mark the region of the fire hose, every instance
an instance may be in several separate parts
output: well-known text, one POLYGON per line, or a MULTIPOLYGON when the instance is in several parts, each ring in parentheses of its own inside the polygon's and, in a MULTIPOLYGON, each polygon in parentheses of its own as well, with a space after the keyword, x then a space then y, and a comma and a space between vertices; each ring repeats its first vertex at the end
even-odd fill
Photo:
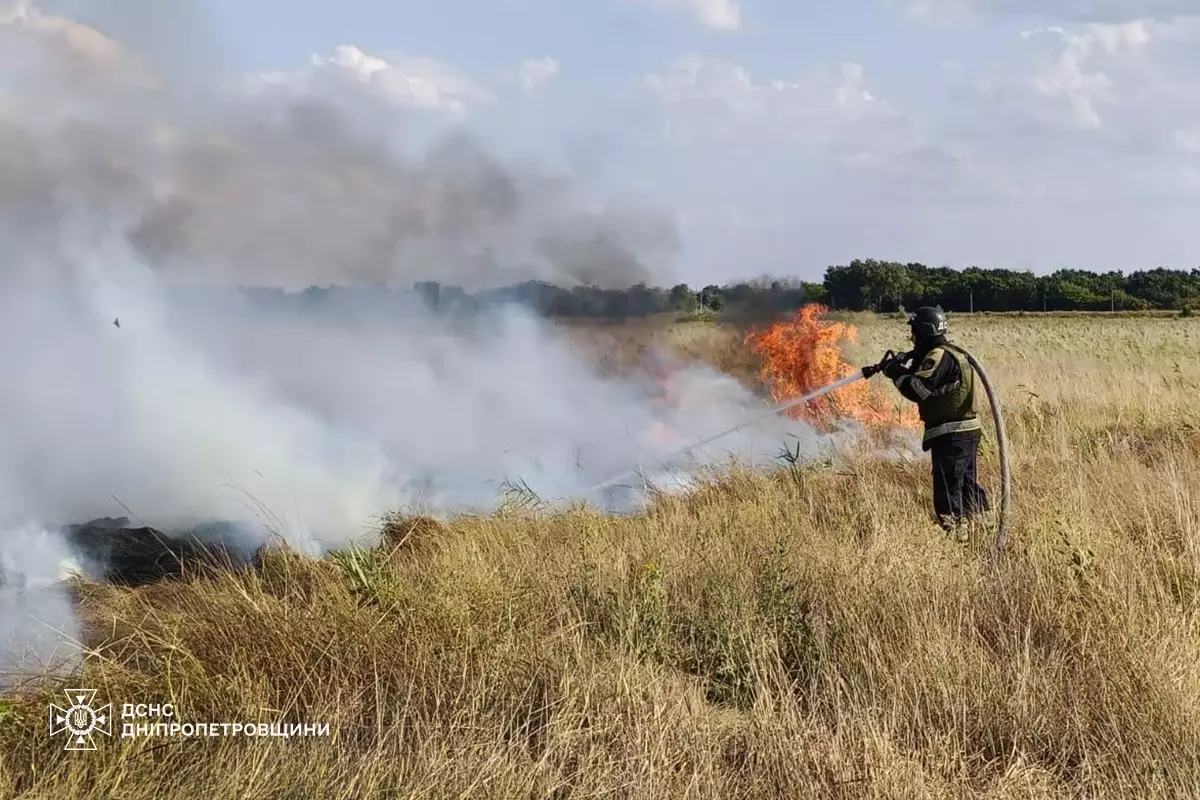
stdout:
MULTIPOLYGON (((995 537, 995 550, 998 555, 1003 552, 1006 544, 1008 521, 1011 499, 1011 483, 1006 432, 1001 409, 996 393, 984 367, 969 351, 959 345, 954 345, 955 349, 963 354, 981 381, 988 399, 996 434, 998 455, 1001 477, 1000 502, 995 537)), ((881 371, 892 361, 903 364, 912 358, 913 352, 895 353, 889 349, 879 363, 861 368, 862 376, 869 379, 881 371)))

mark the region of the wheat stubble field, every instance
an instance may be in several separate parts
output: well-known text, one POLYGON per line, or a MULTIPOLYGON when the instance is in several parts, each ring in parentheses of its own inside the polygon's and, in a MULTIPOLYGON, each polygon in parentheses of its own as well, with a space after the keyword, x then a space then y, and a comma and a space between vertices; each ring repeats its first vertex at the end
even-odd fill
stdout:
MULTIPOLYGON (((519 507, 444 524, 389 518, 382 546, 322 563, 276 551, 251 570, 210 573, 133 590, 91 583, 78 587, 90 653, 79 673, 62 683, 10 694, 0 706, 0 795, 36 798, 808 798, 1179 798, 1200 796, 1200 317, 956 316, 952 334, 983 361, 1002 395, 1013 459, 1014 518, 1009 558, 992 566, 985 537, 964 548, 945 539, 930 520, 927 461, 879 458, 870 449, 769 475, 737 474, 688 497, 665 498, 643 517, 611 518, 581 510, 549 515, 519 507), (60 701, 62 686, 90 686, 113 702, 171 702, 180 721, 321 722, 331 726, 328 738, 104 739, 93 753, 66 753, 47 730, 47 703, 60 701)), ((628 348, 648 337, 748 377, 755 370, 736 330, 693 323, 610 331, 628 348)), ((857 365, 905 342, 902 322, 863 317, 846 355, 857 365)), ((995 460, 989 449, 985 476, 995 488, 995 460)))

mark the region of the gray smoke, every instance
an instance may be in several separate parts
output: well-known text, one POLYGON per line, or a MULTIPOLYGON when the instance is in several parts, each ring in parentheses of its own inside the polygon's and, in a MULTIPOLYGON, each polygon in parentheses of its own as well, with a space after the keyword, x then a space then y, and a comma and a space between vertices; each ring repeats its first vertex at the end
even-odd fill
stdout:
MULTIPOLYGON (((488 285, 535 276, 625 285, 648 277, 644 253, 670 242, 669 230, 637 214, 589 212, 574 201, 569 183, 505 167, 463 136, 443 138, 420 160, 404 157, 327 105, 270 97, 235 105, 194 88, 174 94, 170 76, 91 28, 21 6, 0 20, 0 140, 0 369, 0 619, 0 668, 49 659, 57 646, 80 633, 56 579, 75 554, 58 531, 66 524, 117 515, 167 531, 217 521, 255 541, 271 533, 314 555, 367 534, 378 514, 394 508, 437 514, 492 507, 508 482, 526 485, 547 500, 588 497, 587 488, 632 464, 645 463, 662 478, 661 455, 737 422, 762 403, 729 377, 696 366, 678 372, 681 402, 673 409, 650 402, 636 382, 602 379, 551 325, 510 306, 464 321, 436 315, 419 305, 358 304, 321 313, 262 307, 229 293, 195 287, 413 281, 488 285)), ((733 454, 763 463, 794 435, 811 451, 818 441, 808 427, 776 419, 698 452, 683 473, 733 454)))
MULTIPOLYGON (((367 119, 367 100, 347 85, 329 99, 244 86, 221 93, 179 88, 170 78, 181 69, 162 73, 111 38, 79 23, 22 6, 0 21, 0 62, 10 76, 0 113, 4 125, 6 189, 33 190, 49 204, 67 196, 109 225, 120 219, 137 254, 149 265, 200 279, 295 288, 334 283, 384 283, 406 287, 419 280, 438 280, 476 290, 531 279, 624 288, 640 281, 668 283, 668 264, 679 244, 672 224, 656 216, 587 207, 569 179, 500 163, 462 129, 435 138, 426 148, 406 147, 395 126, 352 124, 367 119)), ((145 21, 137 28, 140 41, 148 38, 145 21)), ((131 15, 111 13, 100 18, 124 20, 131 15)))

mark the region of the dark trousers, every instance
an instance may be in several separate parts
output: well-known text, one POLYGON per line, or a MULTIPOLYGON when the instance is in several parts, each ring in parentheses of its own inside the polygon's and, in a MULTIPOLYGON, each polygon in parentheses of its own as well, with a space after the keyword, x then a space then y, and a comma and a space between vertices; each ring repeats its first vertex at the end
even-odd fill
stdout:
POLYGON ((934 509, 940 523, 946 528, 950 523, 961 521, 989 510, 989 504, 986 492, 977 480, 977 459, 980 440, 980 433, 967 433, 947 434, 929 442, 932 467, 934 509))

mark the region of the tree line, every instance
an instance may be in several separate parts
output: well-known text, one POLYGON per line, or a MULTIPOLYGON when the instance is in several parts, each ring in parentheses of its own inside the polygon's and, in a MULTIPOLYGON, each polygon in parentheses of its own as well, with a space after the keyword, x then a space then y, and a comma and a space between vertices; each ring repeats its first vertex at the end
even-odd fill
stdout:
POLYGON ((939 305, 947 311, 1073 311, 1184 310, 1200 304, 1200 269, 1172 270, 1161 268, 1124 273, 1120 271, 1099 272, 1065 269, 1040 277, 1024 270, 969 268, 959 271, 948 267, 931 268, 923 264, 857 260, 845 265, 827 267, 822 287, 830 306, 851 310, 895 311, 902 307, 910 309, 924 305, 939 305))
MULTIPOLYGON (((837 310, 889 312, 935 304, 950 312, 1190 310, 1200 307, 1200 268, 1187 271, 1160 268, 1127 273, 1062 269, 1046 276, 1006 269, 931 267, 921 264, 855 259, 848 264, 827 266, 822 283, 780 279, 768 279, 694 288, 682 283, 669 288, 640 284, 624 289, 608 289, 591 286, 561 287, 542 281, 529 281, 511 286, 472 294, 459 287, 431 282, 416 283, 410 291, 431 307, 443 311, 472 311, 495 303, 518 303, 548 317, 622 320, 665 313, 767 316, 818 302, 837 310)), ((300 294, 309 303, 377 289, 312 288, 300 294)), ((270 290, 252 289, 257 294, 278 294, 270 290)))

